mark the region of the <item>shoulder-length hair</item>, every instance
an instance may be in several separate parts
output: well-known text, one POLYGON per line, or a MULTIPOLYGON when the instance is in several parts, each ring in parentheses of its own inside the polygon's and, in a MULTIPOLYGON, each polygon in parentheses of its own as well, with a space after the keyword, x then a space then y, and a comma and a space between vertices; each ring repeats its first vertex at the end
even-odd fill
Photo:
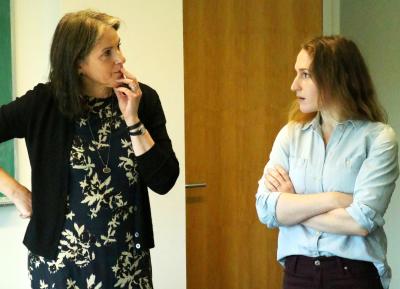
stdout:
POLYGON ((80 63, 87 57, 101 36, 105 27, 111 27, 118 31, 120 24, 120 20, 112 16, 91 10, 84 10, 72 13, 68 13, 62 17, 57 26, 52 41, 50 56, 50 68, 49 79, 50 85, 61 112, 70 118, 75 118, 82 115, 86 109, 86 105, 82 96, 82 81, 78 71, 80 63))
MULTIPOLYGON (((377 98, 374 86, 367 67, 363 58, 358 48, 354 42, 341 36, 322 36, 311 40, 303 44, 301 48, 307 52, 312 59, 310 67, 311 76, 319 90, 319 106, 322 108, 328 108, 333 107, 339 114, 342 120, 352 119, 357 120, 367 120, 375 122, 387 122, 387 115, 377 98)), ((289 121, 293 121, 304 123, 312 119, 317 113, 301 113, 297 101, 292 106, 289 116, 289 121)))

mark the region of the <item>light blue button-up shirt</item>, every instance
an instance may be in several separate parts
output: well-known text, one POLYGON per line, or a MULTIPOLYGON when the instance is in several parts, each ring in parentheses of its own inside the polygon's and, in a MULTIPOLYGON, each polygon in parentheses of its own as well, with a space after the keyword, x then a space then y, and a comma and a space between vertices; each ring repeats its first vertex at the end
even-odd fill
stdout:
POLYGON ((379 273, 384 288, 388 288, 391 276, 391 271, 386 260, 387 241, 383 227, 384 223, 383 217, 395 187, 395 182, 399 174, 396 136, 392 128, 385 124, 373 122, 349 120, 338 124, 335 128, 326 147, 325 147, 319 122, 319 114, 312 121, 306 124, 301 124, 292 122, 283 127, 275 141, 263 176, 260 180, 256 198, 256 207, 260 221, 269 227, 279 227, 279 233, 277 258, 283 265, 285 256, 294 255, 303 255, 312 257, 323 256, 337 256, 357 260, 361 260, 373 262, 379 273), (268 169, 273 168, 278 163, 288 172, 297 194, 310 194, 322 192, 338 191, 353 194, 353 203, 345 209, 361 226, 368 230, 369 234, 365 237, 353 235, 342 235, 317 231, 304 225, 284 226, 279 224, 276 217, 276 204, 281 192, 270 192, 266 187, 265 176, 268 169))

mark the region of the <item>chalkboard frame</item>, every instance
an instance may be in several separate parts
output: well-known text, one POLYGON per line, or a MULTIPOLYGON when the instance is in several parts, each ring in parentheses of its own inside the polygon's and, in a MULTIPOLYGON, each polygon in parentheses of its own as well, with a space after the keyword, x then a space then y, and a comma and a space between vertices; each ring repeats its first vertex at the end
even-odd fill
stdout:
MULTIPOLYGON (((0 72, 0 106, 11 101, 12 99, 12 66, 11 33, 10 1, 11 0, 0 0, 0 35, 2 35, 2 39, 0 43, 1 67, 0 72)), ((14 176, 14 141, 11 140, 0 144, 0 166, 11 175, 14 176)), ((0 205, 7 205, 12 203, 7 197, 0 192, 0 205)))

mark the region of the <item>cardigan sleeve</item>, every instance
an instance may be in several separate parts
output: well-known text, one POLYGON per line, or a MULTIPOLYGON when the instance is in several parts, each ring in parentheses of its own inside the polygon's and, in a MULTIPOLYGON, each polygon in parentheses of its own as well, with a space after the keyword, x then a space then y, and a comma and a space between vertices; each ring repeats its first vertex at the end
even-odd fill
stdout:
POLYGON ((146 85, 140 84, 143 93, 141 103, 139 109, 139 116, 155 142, 154 146, 148 151, 140 156, 136 157, 140 174, 150 189, 159 194, 166 194, 174 185, 179 174, 179 164, 172 147, 172 144, 166 129, 166 120, 158 94, 152 89, 146 85))
POLYGON ((27 125, 27 121, 29 118, 29 103, 31 98, 32 90, 25 95, 21 97, 17 98, 13 101, 0 107, 0 143, 14 138, 21 138, 25 137, 27 125))

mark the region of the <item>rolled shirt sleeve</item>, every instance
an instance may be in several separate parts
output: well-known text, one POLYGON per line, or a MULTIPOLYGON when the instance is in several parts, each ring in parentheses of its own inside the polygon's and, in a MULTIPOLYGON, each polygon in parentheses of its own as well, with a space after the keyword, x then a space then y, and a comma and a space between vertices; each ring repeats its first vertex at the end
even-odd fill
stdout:
POLYGON ((279 192, 271 192, 265 191, 263 185, 260 183, 264 181, 262 179, 259 181, 259 188, 256 195, 256 208, 258 216, 260 222, 266 225, 270 228, 278 227, 279 225, 276 216, 276 205, 279 197, 281 193, 279 192))
POLYGON ((384 221, 383 217, 389 204, 393 192, 395 188, 395 182, 399 174, 398 161, 398 145, 396 139, 395 133, 391 127, 382 124, 379 128, 379 131, 371 136, 371 145, 366 158, 361 167, 355 183, 353 199, 353 203, 346 209, 353 219, 369 232, 373 231, 378 227, 384 226, 384 221))
POLYGON ((258 189, 256 195, 256 208, 257 212, 260 222, 266 225, 271 228, 278 227, 279 225, 276 215, 276 205, 278 200, 281 193, 279 192, 270 192, 267 187, 265 178, 268 173, 268 170, 273 168, 278 164, 282 166, 288 172, 289 146, 289 131, 290 124, 285 125, 278 134, 273 145, 270 155, 270 158, 264 169, 263 175, 262 176, 258 183, 258 189))

